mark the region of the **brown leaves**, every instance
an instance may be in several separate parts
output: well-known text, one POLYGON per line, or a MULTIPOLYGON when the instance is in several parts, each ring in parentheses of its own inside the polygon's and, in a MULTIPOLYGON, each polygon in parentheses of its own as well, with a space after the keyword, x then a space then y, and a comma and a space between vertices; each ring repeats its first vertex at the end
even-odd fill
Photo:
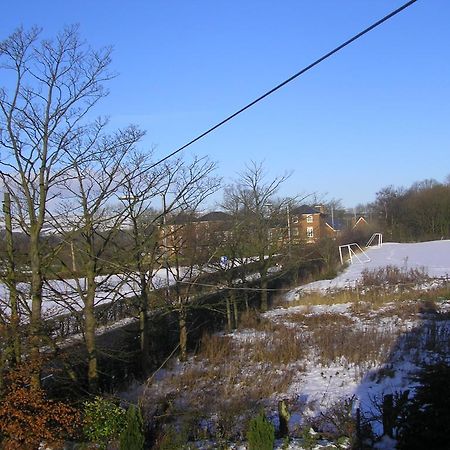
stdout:
POLYGON ((32 387, 31 382, 31 375, 33 371, 33 364, 25 363, 10 372, 6 377, 6 387, 3 397, 0 402, 0 434, 4 436, 3 449, 8 450, 22 449, 21 450, 35 449, 43 442, 56 446, 61 445, 62 441, 76 432, 81 423, 80 414, 76 409, 61 402, 52 401, 47 398, 44 389, 32 387))

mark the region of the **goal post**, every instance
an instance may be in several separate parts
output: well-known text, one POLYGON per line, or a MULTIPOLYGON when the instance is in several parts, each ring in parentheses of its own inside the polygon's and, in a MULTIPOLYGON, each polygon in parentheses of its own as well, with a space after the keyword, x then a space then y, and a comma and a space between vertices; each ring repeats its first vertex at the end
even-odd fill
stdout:
POLYGON ((367 243, 365 247, 368 248, 381 248, 383 244, 383 237, 382 233, 374 233, 371 237, 367 243))
POLYGON ((345 260, 353 264, 355 260, 361 264, 370 261, 369 257, 360 246, 356 243, 349 244, 339 245, 339 252, 341 264, 344 264, 344 255, 348 258, 345 260))

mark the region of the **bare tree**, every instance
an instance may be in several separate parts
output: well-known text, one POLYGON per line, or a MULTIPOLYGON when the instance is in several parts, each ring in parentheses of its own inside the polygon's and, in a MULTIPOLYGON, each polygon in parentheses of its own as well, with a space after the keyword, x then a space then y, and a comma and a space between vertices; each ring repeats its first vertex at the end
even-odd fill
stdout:
POLYGON ((177 313, 179 328, 179 337, 180 359, 185 361, 187 354, 187 340, 188 336, 187 321, 188 310, 193 306, 193 294, 196 281, 203 271, 203 265, 209 261, 212 256, 209 247, 205 246, 194 222, 195 212, 204 201, 219 188, 219 179, 213 176, 216 165, 206 158, 195 158, 192 162, 178 165, 171 183, 167 184, 163 195, 168 197, 168 202, 164 202, 168 211, 172 212, 172 217, 163 228, 162 245, 165 256, 165 265, 174 283, 173 294, 169 295, 166 300, 171 311, 177 313))
MULTIPOLYGON (((80 136, 89 128, 85 119, 96 103, 107 94, 102 84, 113 77, 108 68, 110 63, 110 49, 92 50, 79 37, 77 27, 67 27, 53 40, 39 39, 40 30, 36 28, 26 31, 20 28, 0 43, 0 68, 5 86, 0 89, 0 173, 5 189, 9 192, 14 203, 14 209, 23 231, 29 236, 29 258, 31 273, 31 301, 30 336, 31 354, 34 359, 38 359, 42 333, 41 324, 43 275, 43 257, 41 233, 47 218, 49 203, 58 192, 55 187, 74 166, 66 159, 74 149, 80 136)), ((34 376, 34 383, 39 384, 39 376, 34 376)))
POLYGON ((251 162, 241 174, 234 184, 227 191, 224 206, 229 211, 237 215, 241 230, 245 230, 247 237, 247 256, 257 257, 261 291, 261 308, 264 312, 268 307, 267 282, 268 271, 274 261, 274 256, 278 253, 283 242, 283 234, 287 231, 286 220, 284 216, 284 211, 290 200, 286 199, 280 200, 276 196, 281 185, 291 176, 288 174, 268 180, 262 163, 251 162))
MULTIPOLYGON (((83 308, 84 336, 88 357, 88 378, 90 391, 96 392, 98 383, 98 373, 97 350, 95 333, 97 329, 95 314, 96 297, 100 288, 108 283, 112 275, 120 271, 120 266, 115 266, 113 258, 105 256, 114 238, 118 235, 127 215, 127 211, 122 207, 117 207, 119 194, 123 185, 133 177, 133 173, 129 171, 124 173, 122 169, 124 160, 132 151, 144 133, 133 126, 109 136, 99 137, 100 124, 95 134, 80 142, 78 152, 72 154, 71 168, 64 182, 64 187, 67 197, 57 215, 53 215, 53 225, 66 240, 71 239, 71 235, 77 235, 77 239, 70 242, 81 264, 81 268, 73 267, 73 278, 65 280, 66 286, 74 288, 82 302, 83 308), (84 278, 77 278, 80 272, 84 278)), ((111 290, 111 297, 107 300, 112 301, 120 295, 120 281, 111 290)), ((68 294, 65 288, 61 293, 63 297, 68 294)))
POLYGON ((160 249, 160 224, 164 215, 157 204, 162 202, 162 194, 166 189, 167 180, 171 178, 172 163, 168 162, 153 167, 150 154, 145 155, 134 153, 126 161, 124 165, 124 182, 120 188, 119 197, 124 206, 127 219, 127 226, 122 230, 123 238, 118 243, 118 249, 128 256, 123 260, 123 272, 129 281, 128 286, 133 290, 137 300, 139 315, 139 328, 142 371, 146 372, 149 367, 149 311, 151 307, 151 298, 154 287, 153 282, 153 276, 162 265, 162 257, 160 249))

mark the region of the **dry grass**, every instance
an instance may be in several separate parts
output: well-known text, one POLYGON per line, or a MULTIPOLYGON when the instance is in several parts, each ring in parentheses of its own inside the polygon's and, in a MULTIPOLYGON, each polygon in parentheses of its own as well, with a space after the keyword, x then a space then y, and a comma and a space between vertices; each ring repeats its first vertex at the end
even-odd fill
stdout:
POLYGON ((326 326, 329 325, 337 325, 348 326, 354 323, 354 320, 346 315, 330 312, 319 314, 299 313, 295 313, 286 315, 286 319, 294 323, 298 323, 303 325, 309 328, 326 326))
POLYGON ((302 360, 306 356, 305 340, 304 336, 298 331, 292 328, 285 326, 279 326, 273 332, 264 336, 264 338, 251 342, 246 342, 241 349, 248 357, 252 361, 256 363, 268 363, 272 366, 279 366, 297 362, 302 360))
POLYGON ((364 269, 361 274, 361 280, 360 284, 367 287, 386 286, 390 286, 390 287, 398 285, 414 286, 426 282, 430 279, 425 269, 426 268, 417 268, 405 269, 395 266, 389 265, 387 266, 370 270, 364 269))
MULTIPOLYGON (((382 284, 376 287, 341 291, 326 295, 309 294, 288 306, 304 305, 300 313, 297 309, 271 319, 254 311, 242 314, 239 332, 233 335, 204 335, 197 355, 184 368, 182 372, 165 381, 165 393, 161 401, 170 404, 167 415, 184 424, 190 431, 192 439, 201 439, 213 438, 217 443, 222 439, 240 440, 247 421, 265 402, 275 404, 276 395, 286 393, 297 375, 305 370, 306 360, 315 354, 318 364, 329 366, 335 363, 354 370, 356 377, 366 374, 367 370, 395 359, 398 352, 417 352, 417 362, 426 350, 449 355, 450 349, 450 329, 444 321, 449 319, 449 313, 439 312, 435 298, 450 298, 449 288, 444 286, 433 291, 409 291, 389 288, 382 284), (351 306, 345 315, 333 312, 313 313, 312 305, 329 305, 350 302, 351 306), (403 321, 414 324, 415 328, 402 334, 403 321)), ((337 430, 341 424, 336 422, 334 410, 329 410, 325 422, 333 423, 337 430)), ((384 275, 394 279, 397 274, 390 272, 384 275)), ((344 422, 342 426, 352 426, 352 420, 344 422)), ((158 401, 156 392, 151 401, 158 401)))
POLYGON ((330 325, 319 327, 312 330, 312 344, 316 347, 319 363, 325 366, 335 362, 343 362, 364 368, 373 366, 384 361, 390 353, 397 342, 398 334, 391 331, 381 330, 376 327, 367 327, 363 329, 354 328, 340 325, 330 325))
POLYGON ((287 307, 307 305, 327 305, 340 304, 347 303, 355 301, 356 296, 352 290, 348 289, 342 289, 331 292, 327 292, 323 293, 314 291, 306 293, 296 300, 291 301, 287 307))
POLYGON ((200 433, 201 424, 208 421, 208 433, 212 433, 216 439, 218 433, 230 439, 236 439, 243 428, 243 423, 254 414, 262 400, 271 398, 274 394, 286 392, 295 377, 304 368, 300 362, 305 358, 305 347, 302 343, 302 336, 291 328, 264 320, 252 319, 262 331, 255 332, 251 337, 240 340, 226 335, 203 335, 200 350, 193 361, 179 374, 166 381, 166 396, 173 397, 170 415, 185 424, 188 420, 190 430, 195 433, 200 433))
POLYGON ((209 333, 205 333, 202 338, 201 343, 200 352, 198 356, 199 357, 208 361, 212 365, 216 365, 228 360, 235 355, 236 351, 235 347, 233 344, 233 340, 230 336, 222 335, 210 335, 209 333))

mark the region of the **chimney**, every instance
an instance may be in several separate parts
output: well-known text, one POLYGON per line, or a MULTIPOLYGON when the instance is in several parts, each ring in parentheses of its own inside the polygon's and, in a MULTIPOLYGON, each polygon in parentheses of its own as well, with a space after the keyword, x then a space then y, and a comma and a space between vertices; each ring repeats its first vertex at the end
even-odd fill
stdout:
POLYGON ((319 213, 324 214, 325 212, 325 210, 324 205, 320 204, 321 205, 315 205, 314 207, 319 213))

